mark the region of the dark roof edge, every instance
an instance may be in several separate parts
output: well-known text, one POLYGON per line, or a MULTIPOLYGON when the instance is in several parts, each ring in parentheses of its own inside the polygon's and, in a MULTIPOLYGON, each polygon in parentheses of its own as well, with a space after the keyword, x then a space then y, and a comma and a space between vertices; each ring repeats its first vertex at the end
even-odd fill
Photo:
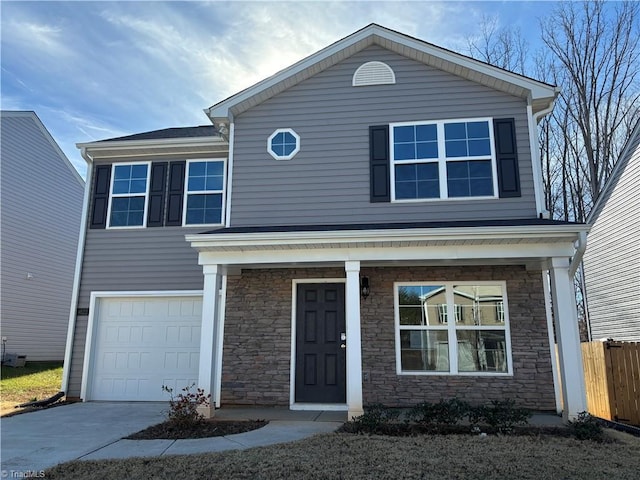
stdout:
POLYGON ((175 127, 156 130, 100 140, 93 143, 99 144, 109 142, 122 141, 149 140, 176 139, 184 138, 211 137, 209 136, 221 137, 214 125, 204 125, 203 126, 185 127, 175 127))
POLYGON ((394 230, 429 228, 458 228, 481 227, 506 227, 529 226, 557 226, 568 225, 583 226, 583 223, 534 218, 530 219, 487 220, 433 222, 382 223, 368 224, 345 224, 323 225, 295 225, 261 226, 229 227, 204 232, 200 234, 221 234, 266 233, 307 232, 361 230, 394 230))

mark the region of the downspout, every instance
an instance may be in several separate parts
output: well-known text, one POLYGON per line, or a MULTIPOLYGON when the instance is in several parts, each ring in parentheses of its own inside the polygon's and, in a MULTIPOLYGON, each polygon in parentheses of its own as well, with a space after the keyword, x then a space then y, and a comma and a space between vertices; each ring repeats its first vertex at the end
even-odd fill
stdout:
POLYGON ((532 167, 534 175, 534 182, 535 196, 538 213, 539 218, 550 218, 550 213, 546 208, 544 201, 544 183, 542 177, 542 168, 537 125, 543 117, 550 113, 553 109, 555 104, 555 99, 551 101, 550 106, 533 114, 531 98, 528 98, 527 109, 530 134, 530 147, 532 154, 532 167))
POLYGON ((85 146, 81 150, 81 155, 87 164, 87 170, 83 202, 82 215, 78 240, 76 260, 73 284, 67 335, 64 360, 61 390, 68 396, 68 389, 71 370, 71 363, 76 322, 77 303, 78 301, 80 280, 84 250, 88 217, 89 197, 91 188, 92 180, 93 161, 87 152, 85 146))
POLYGON ((231 213, 232 190, 234 155, 235 128, 235 124, 232 117, 229 127, 228 149, 227 180, 226 198, 225 221, 225 228, 230 227, 231 213))
POLYGON ((573 277, 578 268, 582 261, 587 245, 587 232, 578 232, 578 238, 575 253, 570 262, 569 269, 569 274, 573 277))

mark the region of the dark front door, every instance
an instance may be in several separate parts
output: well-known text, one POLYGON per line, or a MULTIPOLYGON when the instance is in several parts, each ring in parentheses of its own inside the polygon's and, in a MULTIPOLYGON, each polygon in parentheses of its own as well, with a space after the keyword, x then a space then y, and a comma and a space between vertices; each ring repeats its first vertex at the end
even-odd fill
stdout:
POLYGON ((345 293, 344 284, 299 284, 297 288, 296 323, 296 355, 295 402, 330 403, 346 403, 346 354, 342 337, 345 332, 345 293))

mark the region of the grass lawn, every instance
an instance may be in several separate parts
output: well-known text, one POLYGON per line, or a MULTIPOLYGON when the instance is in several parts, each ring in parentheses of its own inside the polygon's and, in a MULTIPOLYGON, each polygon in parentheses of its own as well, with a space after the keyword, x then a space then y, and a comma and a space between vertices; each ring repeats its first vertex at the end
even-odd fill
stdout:
POLYGON ((60 390, 62 378, 62 362, 27 362, 25 367, 16 368, 4 366, 1 367, 0 392, 0 416, 15 411, 14 406, 36 399, 40 400, 45 399, 55 394, 60 390))
POLYGON ((252 449, 209 454, 102 461, 77 461, 59 465, 47 471, 46 478, 67 480, 97 478, 138 479, 142 478, 165 479, 191 478, 222 479, 427 479, 530 479, 534 480, 591 479, 637 479, 640 468, 640 440, 634 437, 613 443, 599 443, 552 436, 517 436, 425 435, 410 437, 373 436, 339 433, 321 435, 299 442, 252 449))

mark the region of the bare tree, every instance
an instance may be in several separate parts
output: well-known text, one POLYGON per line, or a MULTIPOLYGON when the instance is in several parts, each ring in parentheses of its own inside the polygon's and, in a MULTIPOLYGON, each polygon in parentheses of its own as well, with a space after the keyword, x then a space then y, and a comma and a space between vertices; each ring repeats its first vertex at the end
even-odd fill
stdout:
MULTIPOLYGON (((509 27, 499 29, 496 17, 484 18, 479 36, 468 40, 470 54, 476 58, 517 73, 527 74, 561 88, 553 112, 542 120, 539 126, 540 148, 546 204, 553 218, 584 222, 610 174, 624 144, 640 115, 640 2, 622 2, 611 5, 601 0, 585 1, 581 3, 567 2, 560 3, 549 17, 540 22, 542 39, 547 49, 537 52, 533 62, 527 62, 527 45, 520 36, 520 32, 509 27)), ((579 315, 582 320, 585 316, 583 271, 581 267, 575 282, 579 315)))
POLYGON ((468 39, 468 52, 476 58, 517 73, 527 74, 560 87, 561 92, 553 112, 542 121, 539 129, 546 202, 552 217, 565 220, 585 221, 611 171, 623 145, 639 115, 640 99, 640 2, 622 2, 611 5, 601 0, 579 2, 561 2, 549 17, 540 22, 542 40, 547 48, 536 53, 533 62, 527 62, 528 46, 517 29, 510 27, 499 28, 497 17, 483 17, 479 36, 468 39))
POLYGON ((638 83, 640 76, 640 30, 639 26, 640 4, 633 2, 619 2, 611 10, 603 0, 578 2, 561 2, 550 17, 541 22, 542 39, 552 54, 544 71, 556 73, 555 80, 562 90, 551 118, 552 128, 564 130, 564 141, 568 144, 556 151, 557 159, 569 172, 564 180, 572 183, 565 187, 571 198, 563 198, 564 219, 584 221, 608 178, 638 112, 640 101, 640 89, 638 83))
POLYGON ((480 25, 481 31, 479 36, 467 38, 469 54, 474 57, 492 65, 521 74, 525 74, 527 62, 528 44, 523 38, 519 29, 505 28, 498 28, 498 16, 489 16, 483 15, 480 25))

